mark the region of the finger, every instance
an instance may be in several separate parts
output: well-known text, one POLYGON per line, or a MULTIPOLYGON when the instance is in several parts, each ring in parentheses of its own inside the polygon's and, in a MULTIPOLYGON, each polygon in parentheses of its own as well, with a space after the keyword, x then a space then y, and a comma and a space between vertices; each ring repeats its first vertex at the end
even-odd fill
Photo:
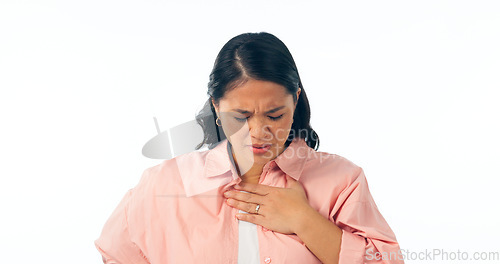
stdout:
POLYGON ((227 198, 232 198, 241 201, 253 203, 257 204, 261 204, 264 203, 264 197, 261 195, 248 192, 238 191, 239 190, 236 190, 232 191, 228 191, 223 194, 227 198))
MULTIPOLYGON (((256 211, 257 204, 244 202, 243 202, 231 198, 227 199, 228 206, 229 205, 235 208, 255 215, 256 211)), ((261 207, 260 209, 259 207, 259 213, 260 211, 261 207)))
POLYGON ((258 225, 262 225, 262 224, 264 221, 264 216, 256 214, 249 214, 239 213, 235 216, 240 220, 252 223, 258 225))
POLYGON ((233 187, 238 190, 242 190, 254 193, 261 195, 266 195, 271 192, 271 191, 274 187, 269 186, 261 184, 247 183, 246 183, 241 182, 233 187))

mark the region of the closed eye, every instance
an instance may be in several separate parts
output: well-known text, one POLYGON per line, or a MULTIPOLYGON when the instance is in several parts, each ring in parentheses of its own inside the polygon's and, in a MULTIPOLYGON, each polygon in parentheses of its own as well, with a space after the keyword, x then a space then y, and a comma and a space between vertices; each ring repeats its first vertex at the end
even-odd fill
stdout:
POLYGON ((283 117, 283 113, 282 115, 275 117, 269 116, 270 119, 275 121, 278 120, 283 117))
POLYGON ((241 118, 233 117, 238 121, 243 122, 247 120, 249 118, 241 118))
MULTIPOLYGON (((282 115, 275 117, 271 116, 267 116, 272 120, 275 121, 281 119, 283 117, 283 113, 282 115)), ((241 122, 245 122, 249 117, 242 118, 234 117, 237 121, 241 122)))

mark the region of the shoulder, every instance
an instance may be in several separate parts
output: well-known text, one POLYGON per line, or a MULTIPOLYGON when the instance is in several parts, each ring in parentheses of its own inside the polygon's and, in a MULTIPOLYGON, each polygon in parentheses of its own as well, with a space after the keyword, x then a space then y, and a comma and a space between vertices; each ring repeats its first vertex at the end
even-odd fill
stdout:
POLYGON ((349 185, 355 181, 361 174, 362 168, 347 158, 343 156, 336 154, 321 151, 317 151, 311 148, 310 147, 308 158, 307 158, 302 177, 312 178, 313 177, 328 181, 328 180, 332 180, 338 183, 342 183, 346 185, 349 185))
POLYGON ((171 159, 165 160, 154 166, 145 169, 134 191, 137 193, 157 194, 164 193, 171 193, 180 194, 184 192, 184 189, 182 179, 183 175, 193 175, 202 174, 206 158, 210 150, 204 151, 195 151, 178 156, 171 159))
MULTIPOLYGON (((338 154, 334 154, 326 152, 316 151, 311 148, 303 170, 300 177, 300 181, 305 189, 310 203, 319 212, 326 217, 330 218, 332 215, 332 210, 335 212, 339 209, 334 206, 340 204, 337 202, 345 200, 348 195, 362 183, 364 183, 364 176, 362 168, 347 158, 338 154), (329 208, 329 210, 324 209, 329 208)), ((354 198, 358 200, 364 199, 361 197, 354 198)))

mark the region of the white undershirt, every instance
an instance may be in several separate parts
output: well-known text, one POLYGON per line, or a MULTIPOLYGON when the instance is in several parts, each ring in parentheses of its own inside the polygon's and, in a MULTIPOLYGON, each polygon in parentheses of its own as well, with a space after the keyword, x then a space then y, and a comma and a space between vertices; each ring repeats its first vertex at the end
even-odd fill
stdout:
MULTIPOLYGON (((252 223, 240 220, 238 221, 239 231, 238 238, 239 236, 238 247, 238 264, 260 264, 258 237, 257 232, 257 225, 252 223)), ((230 147, 231 147, 228 141, 228 148, 227 148, 230 159, 235 168, 235 165, 230 147)), ((239 210, 239 213, 246 213, 245 211, 239 210)))
MULTIPOLYGON (((238 264, 256 264, 260 263, 259 260, 259 251, 257 231, 257 225, 252 223, 241 220, 239 220, 239 236, 238 259, 238 264)), ((240 213, 245 213, 245 211, 239 210, 240 213)))

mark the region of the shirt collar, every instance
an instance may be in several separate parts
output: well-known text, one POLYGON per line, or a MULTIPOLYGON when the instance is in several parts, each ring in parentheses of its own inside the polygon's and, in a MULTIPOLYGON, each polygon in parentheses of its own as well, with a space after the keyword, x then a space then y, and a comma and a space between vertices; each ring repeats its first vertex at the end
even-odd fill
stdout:
MULTIPOLYGON (((282 171, 296 180, 298 180, 303 171, 306 160, 312 150, 302 138, 295 138, 284 151, 274 159, 265 164, 264 169, 265 170, 270 166, 275 166, 272 164, 277 164, 282 171)), ((234 179, 239 177, 232 161, 232 154, 230 154, 230 144, 227 139, 224 139, 207 154, 204 171, 204 176, 209 178, 218 176, 231 171, 234 179)))

